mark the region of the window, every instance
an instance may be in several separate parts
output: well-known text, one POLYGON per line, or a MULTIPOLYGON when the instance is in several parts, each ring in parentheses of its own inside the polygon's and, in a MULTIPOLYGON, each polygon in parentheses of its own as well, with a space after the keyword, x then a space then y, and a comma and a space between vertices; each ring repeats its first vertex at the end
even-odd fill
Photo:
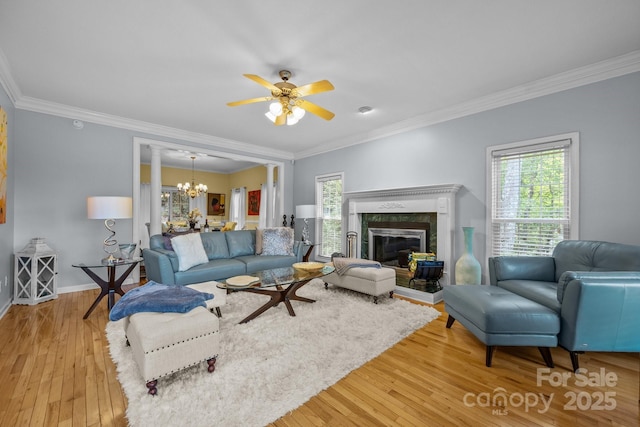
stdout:
POLYGON ((487 154, 488 170, 491 171, 487 188, 490 193, 486 199, 491 201, 487 217, 491 220, 488 232, 488 256, 510 255, 514 256, 529 255, 550 255, 558 242, 567 239, 576 239, 578 234, 578 133, 569 134, 504 145, 488 147, 487 154))
POLYGON ((316 177, 316 204, 320 209, 320 217, 316 224, 316 236, 319 236, 320 248, 317 253, 319 257, 323 257, 330 258, 333 253, 342 252, 342 198, 343 178, 343 174, 334 174, 316 177))
POLYGON ((161 217, 163 223, 170 221, 186 221, 189 211, 189 197, 182 192, 177 190, 175 187, 163 187, 161 198, 161 217))

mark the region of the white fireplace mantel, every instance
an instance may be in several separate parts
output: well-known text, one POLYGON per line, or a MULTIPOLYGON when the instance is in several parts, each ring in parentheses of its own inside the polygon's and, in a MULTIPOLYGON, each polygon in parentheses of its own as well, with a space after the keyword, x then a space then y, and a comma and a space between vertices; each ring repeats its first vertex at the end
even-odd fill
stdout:
MULTIPOLYGON (((360 233, 361 227, 361 214, 366 213, 437 213, 437 259, 444 261, 444 272, 441 280, 442 284, 450 284, 453 265, 453 247, 455 223, 456 194, 462 186, 458 184, 442 184, 438 185, 348 192, 344 192, 344 197, 348 204, 348 229, 360 233)), ((361 253, 361 242, 357 241, 357 253, 361 253)))

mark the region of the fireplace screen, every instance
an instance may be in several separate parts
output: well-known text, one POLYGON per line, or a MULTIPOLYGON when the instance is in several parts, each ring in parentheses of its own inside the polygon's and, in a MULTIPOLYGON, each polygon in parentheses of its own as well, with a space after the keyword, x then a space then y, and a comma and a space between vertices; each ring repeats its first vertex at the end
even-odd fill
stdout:
POLYGON ((368 231, 369 236, 369 259, 375 260, 385 265, 407 267, 408 255, 412 252, 426 252, 428 235, 426 230, 412 229, 378 228, 374 228, 370 227, 368 231))

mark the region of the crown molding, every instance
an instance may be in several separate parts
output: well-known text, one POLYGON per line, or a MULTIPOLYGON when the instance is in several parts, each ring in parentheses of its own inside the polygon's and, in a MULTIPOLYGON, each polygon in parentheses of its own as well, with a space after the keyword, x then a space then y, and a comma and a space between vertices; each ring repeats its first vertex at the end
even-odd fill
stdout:
POLYGON ((287 160, 293 160, 293 153, 271 149, 241 142, 151 123, 92 111, 29 97, 22 97, 15 104, 16 108, 29 111, 84 121, 107 126, 130 130, 183 141, 203 144, 215 148, 233 152, 248 153, 255 155, 287 160))
POLYGON ((15 108, 40 113, 84 121, 97 124, 151 134, 157 136, 171 138, 187 142, 199 143, 208 146, 227 151, 251 154, 285 160, 294 160, 293 153, 277 150, 213 136, 126 118, 83 109, 30 97, 23 96, 11 73, 9 64, 4 53, 0 48, 0 83, 9 97, 15 108))
POLYGON ((459 118, 505 106, 605 80, 640 71, 640 49, 630 53, 541 79, 436 111, 421 115, 386 126, 365 134, 355 135, 325 144, 321 144, 311 149, 296 153, 296 159, 308 157, 363 143, 459 118))
POLYGON ((78 120, 165 137, 187 142, 198 143, 226 151, 246 153, 285 160, 299 159, 325 153, 459 118, 562 91, 640 71, 640 50, 562 73, 492 94, 436 111, 410 118, 372 131, 321 144, 311 149, 295 153, 277 150, 213 136, 92 111, 24 96, 12 77, 7 59, 0 48, 0 83, 16 108, 46 114, 78 120))
POLYGON ((0 84, 3 88, 9 97, 15 108, 16 102, 22 97, 21 92, 19 88, 12 77, 10 69, 9 64, 3 51, 0 48, 0 84))

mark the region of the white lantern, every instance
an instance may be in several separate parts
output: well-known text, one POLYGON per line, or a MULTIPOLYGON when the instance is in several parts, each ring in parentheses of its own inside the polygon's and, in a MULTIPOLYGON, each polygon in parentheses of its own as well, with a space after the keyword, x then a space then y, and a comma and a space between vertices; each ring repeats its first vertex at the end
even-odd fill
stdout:
POLYGON ((57 255, 45 242, 45 238, 33 238, 29 244, 23 249, 15 254, 14 304, 26 304, 31 305, 57 298, 57 255))

